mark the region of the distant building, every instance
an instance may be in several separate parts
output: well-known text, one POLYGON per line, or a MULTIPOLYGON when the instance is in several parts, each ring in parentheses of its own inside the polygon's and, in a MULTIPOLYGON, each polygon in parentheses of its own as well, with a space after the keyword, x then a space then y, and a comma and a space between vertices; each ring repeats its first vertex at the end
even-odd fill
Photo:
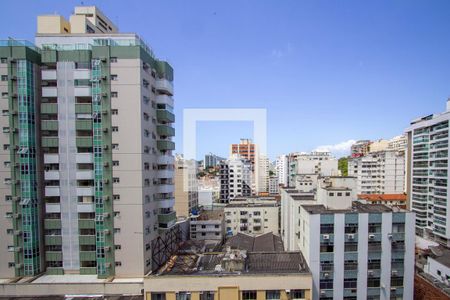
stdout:
POLYGON ((399 135, 389 140, 388 147, 387 149, 390 150, 404 152, 406 152, 407 146, 407 139, 406 135, 399 135))
POLYGON ((233 235, 239 233, 244 233, 253 235, 257 235, 270 232, 279 236, 279 214, 280 206, 278 201, 273 197, 241 197, 234 200, 227 205, 224 210, 225 214, 226 232, 229 235, 233 235))
POLYGON ((405 190, 405 152, 384 150, 383 151, 371 152, 363 156, 348 159, 348 175, 357 177, 357 194, 402 194, 405 190))
POLYGON ((222 161, 226 159, 211 153, 209 153, 204 156, 203 164, 203 168, 206 169, 218 166, 221 160, 222 161))
POLYGON ((286 186, 288 183, 289 168, 288 157, 287 155, 282 155, 276 158, 276 174, 278 177, 279 184, 286 186))
POLYGON ((450 100, 447 100, 447 110, 439 114, 429 115, 412 121, 410 125, 406 130, 408 140, 407 161, 407 183, 408 207, 416 212, 416 234, 450 247, 450 225, 449 176, 449 131, 450 109, 450 100))
POLYGON ((442 247, 431 246, 430 248, 431 254, 427 258, 427 262, 424 268, 424 273, 431 275, 431 276, 447 286, 450 286, 450 249, 440 246, 442 247))
POLYGON ((196 214, 199 205, 198 202, 198 183, 196 174, 197 166, 197 162, 194 160, 184 160, 182 156, 177 155, 175 162, 175 200, 174 209, 179 217, 180 216, 189 217, 192 213, 196 214))
POLYGON ((219 203, 228 203, 230 200, 240 196, 250 196, 252 193, 251 189, 252 183, 252 179, 251 164, 248 160, 233 156, 229 159, 220 163, 219 175, 220 179, 220 194, 219 203))
POLYGON ((332 156, 330 152, 325 152, 315 151, 310 153, 299 153, 291 154, 290 162, 289 167, 289 186, 291 187, 295 185, 295 179, 297 175, 308 174, 315 174, 323 176, 334 176, 339 175, 338 160, 332 156))
POLYGON ((356 158, 354 157, 358 157, 365 156, 368 152, 369 154, 369 149, 371 141, 369 140, 359 140, 351 146, 351 157, 356 158))
POLYGON ((371 141, 369 147, 369 153, 383 151, 387 150, 389 145, 389 141, 384 139, 378 139, 380 140, 371 141))
POLYGON ((224 239, 225 227, 224 218, 224 214, 223 210, 202 210, 199 215, 195 215, 191 216, 190 221, 190 238, 193 240, 216 240, 221 241, 224 239))
POLYGON ((279 177, 275 176, 271 176, 270 178, 269 176, 269 193, 270 195, 274 195, 279 194, 279 177))

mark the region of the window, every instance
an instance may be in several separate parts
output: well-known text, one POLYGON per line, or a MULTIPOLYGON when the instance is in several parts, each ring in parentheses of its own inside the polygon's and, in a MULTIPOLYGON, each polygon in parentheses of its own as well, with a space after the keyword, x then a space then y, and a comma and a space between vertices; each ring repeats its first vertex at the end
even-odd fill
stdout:
POLYGON ((112 128, 112 132, 118 132, 119 130, 117 126, 113 126, 112 128))
POLYGON ((116 261, 118 262, 115 262, 115 266, 122 266, 122 263, 120 261, 116 261))
POLYGON ((4 116, 8 116, 9 115, 9 111, 7 110, 2 110, 2 115, 4 116))
POLYGON ((114 233, 120 233, 121 229, 120 231, 120 228, 114 228, 114 233))
POLYGON ((113 183, 120 183, 120 178, 116 177, 113 178, 113 183))
POLYGON ((111 81, 117 81, 118 79, 118 75, 114 74, 111 74, 110 78, 111 76, 111 81))
POLYGON ((320 289, 333 289, 333 279, 321 279, 320 282, 320 289))
POLYGON ((1 75, 1 81, 7 81, 8 79, 8 75, 1 75))
POLYGON ((212 291, 205 291, 200 294, 200 300, 214 300, 214 292, 212 291))
POLYGON ((346 192, 345 194, 346 196, 350 196, 350 192, 346 192))
POLYGON ((340 193, 339 191, 337 194, 338 197, 341 197, 342 195, 341 191, 340 193))
POLYGON ((120 217, 120 212, 116 211, 115 213, 114 211, 114 217, 120 217))
POLYGON ((439 270, 437 270, 437 275, 441 276, 441 271, 439 270))
POLYGON ((335 193, 331 192, 330 191, 329 196, 334 196, 334 194, 335 193))
POLYGON ((266 298, 267 300, 280 299, 280 291, 276 290, 269 290, 267 291, 266 292, 266 298))
POLYGON ((403 286, 403 277, 392 277, 391 280, 391 287, 398 287, 403 286))
POLYGON ((8 127, 3 127, 3 133, 9 133, 10 132, 10 128, 8 127))
POLYGON ((115 250, 121 250, 121 245, 115 245, 115 250))
POLYGON ((120 200, 120 195, 116 194, 117 195, 113 195, 113 200, 120 200))
POLYGON ((7 98, 8 97, 8 93, 6 92, 2 92, 1 94, 2 98, 7 98))
POLYGON ((6 57, 2 57, 1 59, 0 57, 0 63, 7 63, 7 58, 6 57))
POLYGON ((112 149, 114 150, 118 150, 119 148, 119 144, 112 144, 112 149))
POLYGON ((257 298, 257 292, 255 291, 243 291, 242 294, 242 300, 256 300, 257 298))
POLYGON ((116 160, 112 162, 112 165, 115 166, 119 166, 119 161, 116 160))
POLYGON ((118 92, 111 92, 111 98, 117 98, 118 96, 118 92))
POLYGON ((320 233, 323 234, 330 234, 334 233, 334 224, 321 224, 320 233))
POLYGON ((118 115, 118 109, 112 109, 111 112, 112 115, 118 115))
POLYGON ((305 291, 303 290, 291 290, 291 299, 304 299, 305 297, 305 291))
POLYGON ((12 200, 12 196, 10 195, 6 195, 5 197, 5 201, 11 201, 12 200))
POLYGON ((117 63, 117 57, 111 57, 110 60, 111 63, 117 63))
POLYGON ((166 300, 165 293, 151 293, 151 300, 166 300))
POLYGON ((176 300, 190 300, 191 298, 191 294, 187 292, 178 292, 176 295, 176 300))
POLYGON ((357 279, 355 278, 348 278, 344 279, 344 288, 357 288, 357 279))

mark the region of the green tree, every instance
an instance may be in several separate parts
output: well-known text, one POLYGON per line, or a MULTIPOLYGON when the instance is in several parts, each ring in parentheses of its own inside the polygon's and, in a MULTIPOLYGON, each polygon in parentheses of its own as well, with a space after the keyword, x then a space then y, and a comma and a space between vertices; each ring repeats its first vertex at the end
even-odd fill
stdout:
POLYGON ((341 172, 341 175, 344 176, 348 176, 348 157, 343 157, 338 160, 338 168, 341 172))

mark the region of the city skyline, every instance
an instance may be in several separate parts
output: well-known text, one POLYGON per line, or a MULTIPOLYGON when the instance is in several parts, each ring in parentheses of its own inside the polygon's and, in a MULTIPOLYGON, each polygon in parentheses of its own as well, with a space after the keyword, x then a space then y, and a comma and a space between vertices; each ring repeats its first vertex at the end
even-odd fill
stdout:
MULTIPOLYGON (((268 155, 271 160, 283 153, 298 151, 310 151, 325 145, 341 145, 345 150, 352 140, 388 138, 403 133, 411 120, 424 114, 440 112, 448 95, 448 80, 445 74, 450 65, 447 55, 450 44, 445 38, 450 26, 445 14, 450 4, 440 1, 428 5, 418 2, 405 1, 387 4, 389 2, 363 3, 351 2, 344 6, 327 2, 288 2, 275 5, 253 2, 239 3, 210 3, 156 2, 151 4, 128 1, 126 11, 120 4, 103 1, 89 1, 86 5, 98 5, 117 24, 122 32, 139 30, 140 35, 151 45, 156 54, 163 54, 175 68, 177 99, 175 127, 178 133, 182 132, 182 113, 184 108, 266 108, 268 117, 268 155), (154 12, 149 20, 146 16, 146 6, 154 12), (153 23, 164 24, 163 28, 148 26, 153 23), (170 10, 171 17, 168 23, 166 13, 170 10)), ((29 9, 21 10, 22 18, 15 18, 14 13, 26 2, 16 1, 4 8, 0 34, 5 37, 12 36, 33 41, 36 27, 35 15, 52 11, 68 16, 78 1, 26 3, 29 9)), ((209 151, 221 156, 227 153, 229 144, 236 142, 241 138, 252 138, 250 125, 209 123, 199 130, 198 158, 209 151), (214 143, 202 143, 201 140, 214 140, 214 143), (220 139, 216 136, 220 128, 220 139)), ((175 139, 178 154, 182 152, 181 133, 175 139)))

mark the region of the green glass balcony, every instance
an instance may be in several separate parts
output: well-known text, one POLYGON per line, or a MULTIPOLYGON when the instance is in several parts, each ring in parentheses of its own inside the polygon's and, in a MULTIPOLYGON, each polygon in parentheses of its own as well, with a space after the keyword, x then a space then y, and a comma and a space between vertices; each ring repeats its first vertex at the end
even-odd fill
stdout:
POLYGON ((157 120, 163 122, 172 123, 175 121, 175 117, 173 113, 172 113, 167 110, 166 110, 161 109, 157 110, 157 120))
POLYGON ((97 274, 97 269, 94 267, 80 267, 80 274, 83 275, 92 275, 97 274))
POLYGON ((76 120, 76 130, 87 130, 91 131, 92 129, 92 121, 90 120, 76 120))
POLYGON ((58 147, 58 138, 56 137, 42 137, 42 147, 48 147, 50 148, 54 147, 58 147))
POLYGON ((44 225, 45 229, 61 229, 61 220, 59 219, 45 219, 44 221, 44 225))
POLYGON ((167 214, 159 214, 158 217, 158 222, 161 224, 168 224, 176 220, 176 212, 174 211, 167 214))
POLYGON ((93 145, 92 137, 77 137, 76 140, 76 146, 79 147, 92 147, 93 145))
POLYGON ((75 111, 76 113, 85 114, 91 114, 92 112, 92 105, 90 104, 76 104, 75 107, 75 111))
POLYGON ((96 241, 96 239, 95 235, 85 236, 81 236, 80 234, 79 239, 79 244, 82 245, 95 245, 96 241))
POLYGON ((95 261, 96 259, 96 252, 94 251, 80 251, 80 261, 95 261))
POLYGON ((42 120, 41 123, 41 130, 48 131, 57 131, 58 129, 58 121, 50 120, 42 120))
POLYGON ((95 227, 95 220, 91 219, 80 219, 78 225, 79 223, 79 229, 94 229, 95 227))
POLYGON ((58 108, 57 104, 53 103, 42 103, 41 106, 41 114, 57 114, 58 112, 58 108))
POLYGON ((157 143, 157 148, 160 150, 174 150, 175 148, 175 143, 171 141, 162 140, 158 140, 157 143))
POLYGON ((172 127, 165 125, 157 125, 157 134, 161 136, 175 136, 175 129, 172 127))
POLYGON ((62 261, 62 252, 52 251, 46 251, 45 256, 47 261, 62 261))
POLYGON ((45 244, 48 245, 62 245, 62 237, 60 236, 45 236, 45 244))

